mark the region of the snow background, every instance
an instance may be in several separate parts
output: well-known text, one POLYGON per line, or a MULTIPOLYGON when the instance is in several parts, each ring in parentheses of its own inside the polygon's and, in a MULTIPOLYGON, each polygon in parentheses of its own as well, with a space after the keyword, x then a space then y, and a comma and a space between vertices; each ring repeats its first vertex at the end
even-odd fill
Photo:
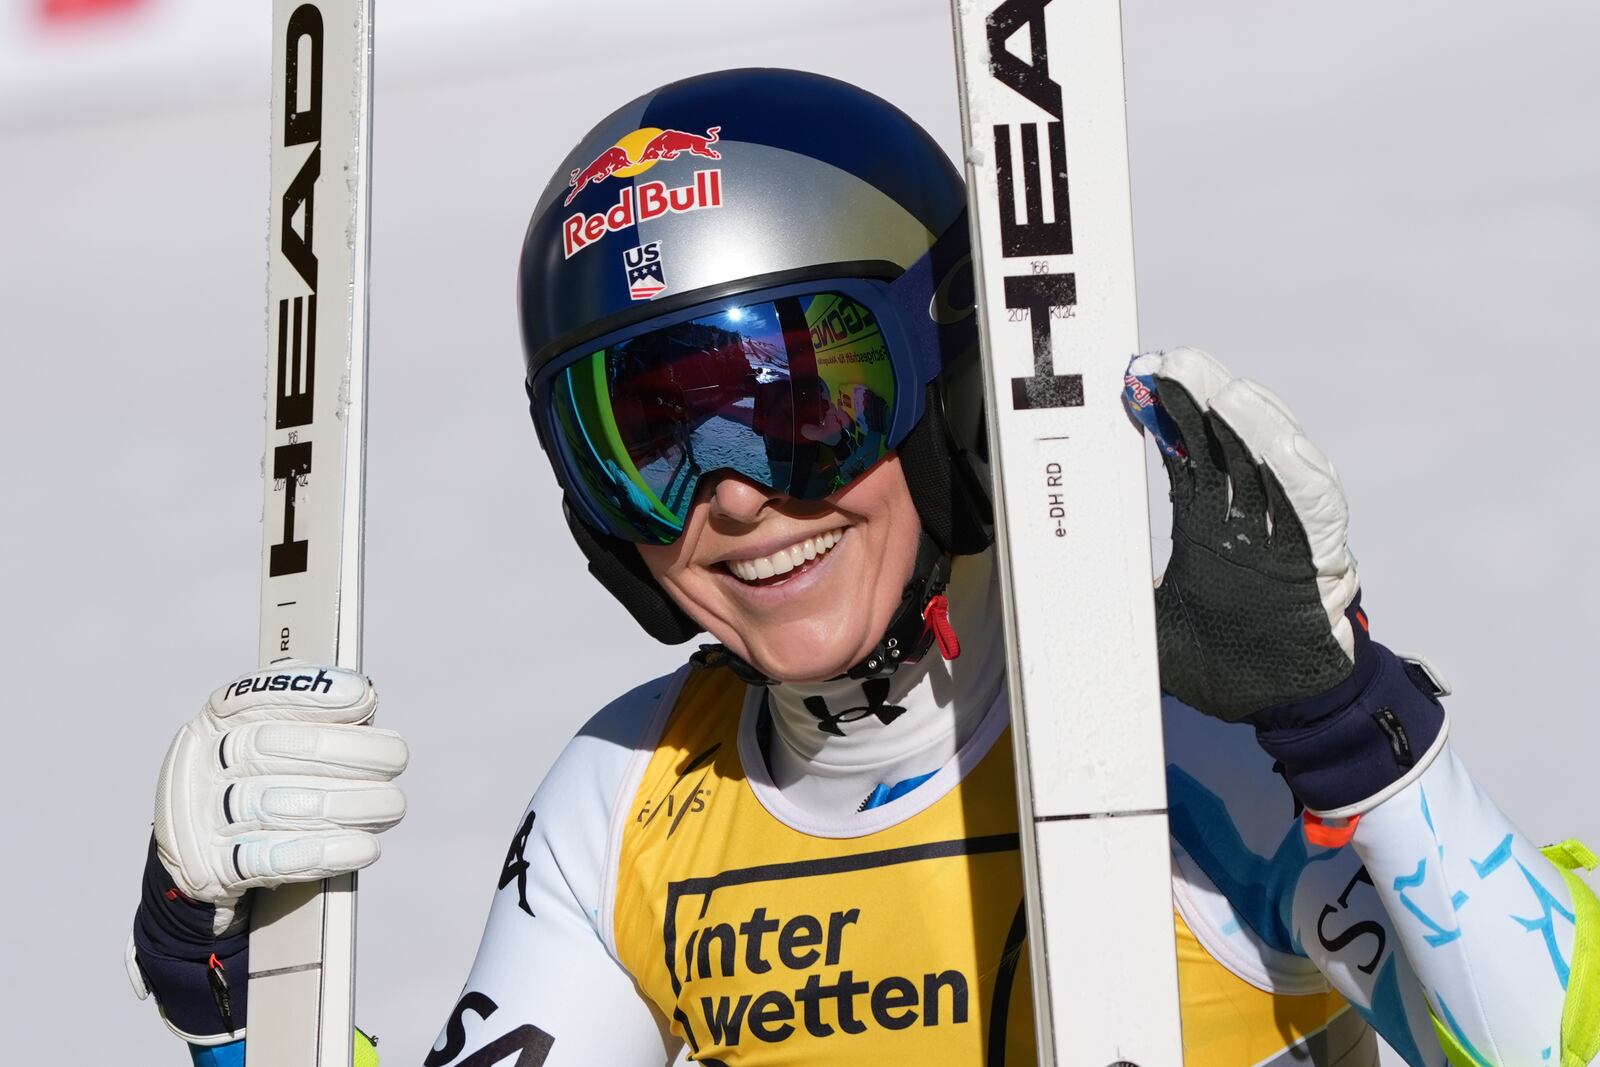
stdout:
MULTIPOLYGON (((1584 400, 1600 386, 1592 353, 1600 242, 1600 8, 1579 2, 1286 5, 1125 3, 1125 27, 1142 338, 1147 347, 1199 344, 1284 395, 1344 474, 1374 629, 1394 646, 1427 653, 1454 683, 1454 743, 1481 780, 1535 839, 1600 835, 1590 768, 1596 732, 1582 662, 1593 650, 1595 486, 1584 400)), ((7 490, 2 531, 0 804, 11 818, 0 908, 0 985, 10 1062, 113 1055, 119 1064, 182 1064, 184 1053, 127 987, 121 964, 160 759, 172 734, 212 688, 253 665, 258 581, 268 68, 265 6, 152 0, 98 26, 40 29, 37 0, 0 2, 0 268, 0 444, 7 490)), ((678 663, 681 651, 653 646, 583 572, 526 416, 514 315, 513 268, 530 205, 563 152, 595 119, 653 84, 724 65, 795 65, 854 80, 901 105, 953 150, 959 145, 947 11, 937 0, 810 1, 802 18, 773 5, 706 0, 643 7, 383 0, 379 16, 373 232, 367 666, 383 691, 382 721, 411 741, 410 814, 362 882, 361 1018, 395 1064, 420 1061, 460 989, 519 810, 568 735, 624 686, 678 663)))

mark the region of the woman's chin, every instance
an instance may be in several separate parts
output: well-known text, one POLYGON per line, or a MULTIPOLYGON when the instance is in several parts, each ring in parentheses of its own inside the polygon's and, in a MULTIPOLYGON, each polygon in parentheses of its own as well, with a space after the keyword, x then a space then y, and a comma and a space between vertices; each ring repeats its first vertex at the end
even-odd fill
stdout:
POLYGON ((787 642, 764 640, 747 649, 744 658, 765 675, 780 682, 801 683, 824 681, 844 674, 871 651, 836 639, 819 643, 804 636, 798 635, 787 642))

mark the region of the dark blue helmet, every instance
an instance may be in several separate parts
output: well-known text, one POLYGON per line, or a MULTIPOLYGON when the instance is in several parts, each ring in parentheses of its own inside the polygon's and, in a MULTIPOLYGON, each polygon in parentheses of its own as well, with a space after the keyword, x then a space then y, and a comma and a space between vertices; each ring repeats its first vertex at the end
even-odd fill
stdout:
POLYGON ((520 313, 529 381, 547 359, 598 335, 693 304, 763 287, 840 276, 893 277, 916 261, 957 221, 965 207, 964 183, 940 147, 902 111, 861 89, 818 75, 787 70, 747 69, 713 73, 675 82, 629 103, 600 122, 563 161, 535 207, 522 249, 519 280, 520 313), (646 298, 628 282, 627 252, 659 243, 664 286, 646 298))
MULTIPOLYGON (((694 305, 816 280, 855 278, 891 283, 910 269, 936 270, 937 291, 926 312, 936 322, 942 374, 928 385, 924 416, 898 450, 930 543, 929 557, 981 551, 989 542, 987 489, 970 455, 985 456, 963 181, 941 148, 903 112, 865 90, 817 74, 777 69, 743 69, 706 74, 666 85, 629 103, 600 122, 564 160, 538 200, 524 240, 519 269, 519 309, 529 390, 539 419, 534 383, 544 368, 592 340, 649 325, 694 305)), ((595 575, 654 636, 667 642, 685 641, 700 631, 653 582, 633 546, 584 521, 568 504, 567 520, 595 575)))

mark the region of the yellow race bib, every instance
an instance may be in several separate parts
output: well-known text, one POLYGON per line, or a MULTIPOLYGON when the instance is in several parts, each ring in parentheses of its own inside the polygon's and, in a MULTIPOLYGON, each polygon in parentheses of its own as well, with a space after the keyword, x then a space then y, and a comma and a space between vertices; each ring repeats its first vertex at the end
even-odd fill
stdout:
MULTIPOLYGON (((690 671, 639 782, 622 837, 615 909, 615 943, 622 962, 701 1062, 746 1065, 841 1063, 1033 1064, 1035 1054, 1010 740, 1004 732, 966 775, 925 808, 895 825, 861 837, 824 837, 798 831, 769 812, 746 776, 738 745, 745 685, 725 669, 690 671)), ((1313 1035, 1311 1063, 1326 1063, 1335 1031, 1366 1027, 1334 993, 1286 998, 1251 987, 1212 959, 1178 920, 1187 1063, 1201 1067, 1249 1067, 1285 1053, 1284 1063, 1306 1063, 1306 1054, 1287 1051, 1313 1035)))

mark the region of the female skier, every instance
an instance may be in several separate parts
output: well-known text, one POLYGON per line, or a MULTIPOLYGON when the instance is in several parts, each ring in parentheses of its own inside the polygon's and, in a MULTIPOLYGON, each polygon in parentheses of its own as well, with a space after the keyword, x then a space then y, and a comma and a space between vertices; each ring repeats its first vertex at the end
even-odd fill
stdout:
MULTIPOLYGON (((597 579, 659 641, 713 637, 680 671, 633 688, 594 716, 556 762, 517 824, 478 957, 426 1067, 700 1063, 1032 1064, 1034 1047, 999 604, 993 559, 962 181, 933 141, 898 110, 857 88, 805 73, 745 69, 678 81, 622 107, 583 138, 538 200, 522 249, 520 307, 532 420, 563 489, 569 527, 597 579)), ((1569 870, 1590 857, 1574 844, 1542 854, 1488 801, 1450 749, 1438 680, 1369 637, 1338 477, 1280 400, 1193 349, 1134 361, 1176 428, 1165 458, 1174 504, 1173 550, 1157 599, 1185 1059, 1190 1065, 1373 1064, 1379 1034, 1412 1065, 1584 1065, 1600 1050, 1595 897, 1569 870)), ((294 666, 255 673, 217 691, 168 752, 135 936, 137 976, 202 1064, 239 1062, 244 1048, 247 891, 363 867, 378 856, 374 834, 399 821, 404 744, 371 726, 372 687, 350 671, 294 666)))

